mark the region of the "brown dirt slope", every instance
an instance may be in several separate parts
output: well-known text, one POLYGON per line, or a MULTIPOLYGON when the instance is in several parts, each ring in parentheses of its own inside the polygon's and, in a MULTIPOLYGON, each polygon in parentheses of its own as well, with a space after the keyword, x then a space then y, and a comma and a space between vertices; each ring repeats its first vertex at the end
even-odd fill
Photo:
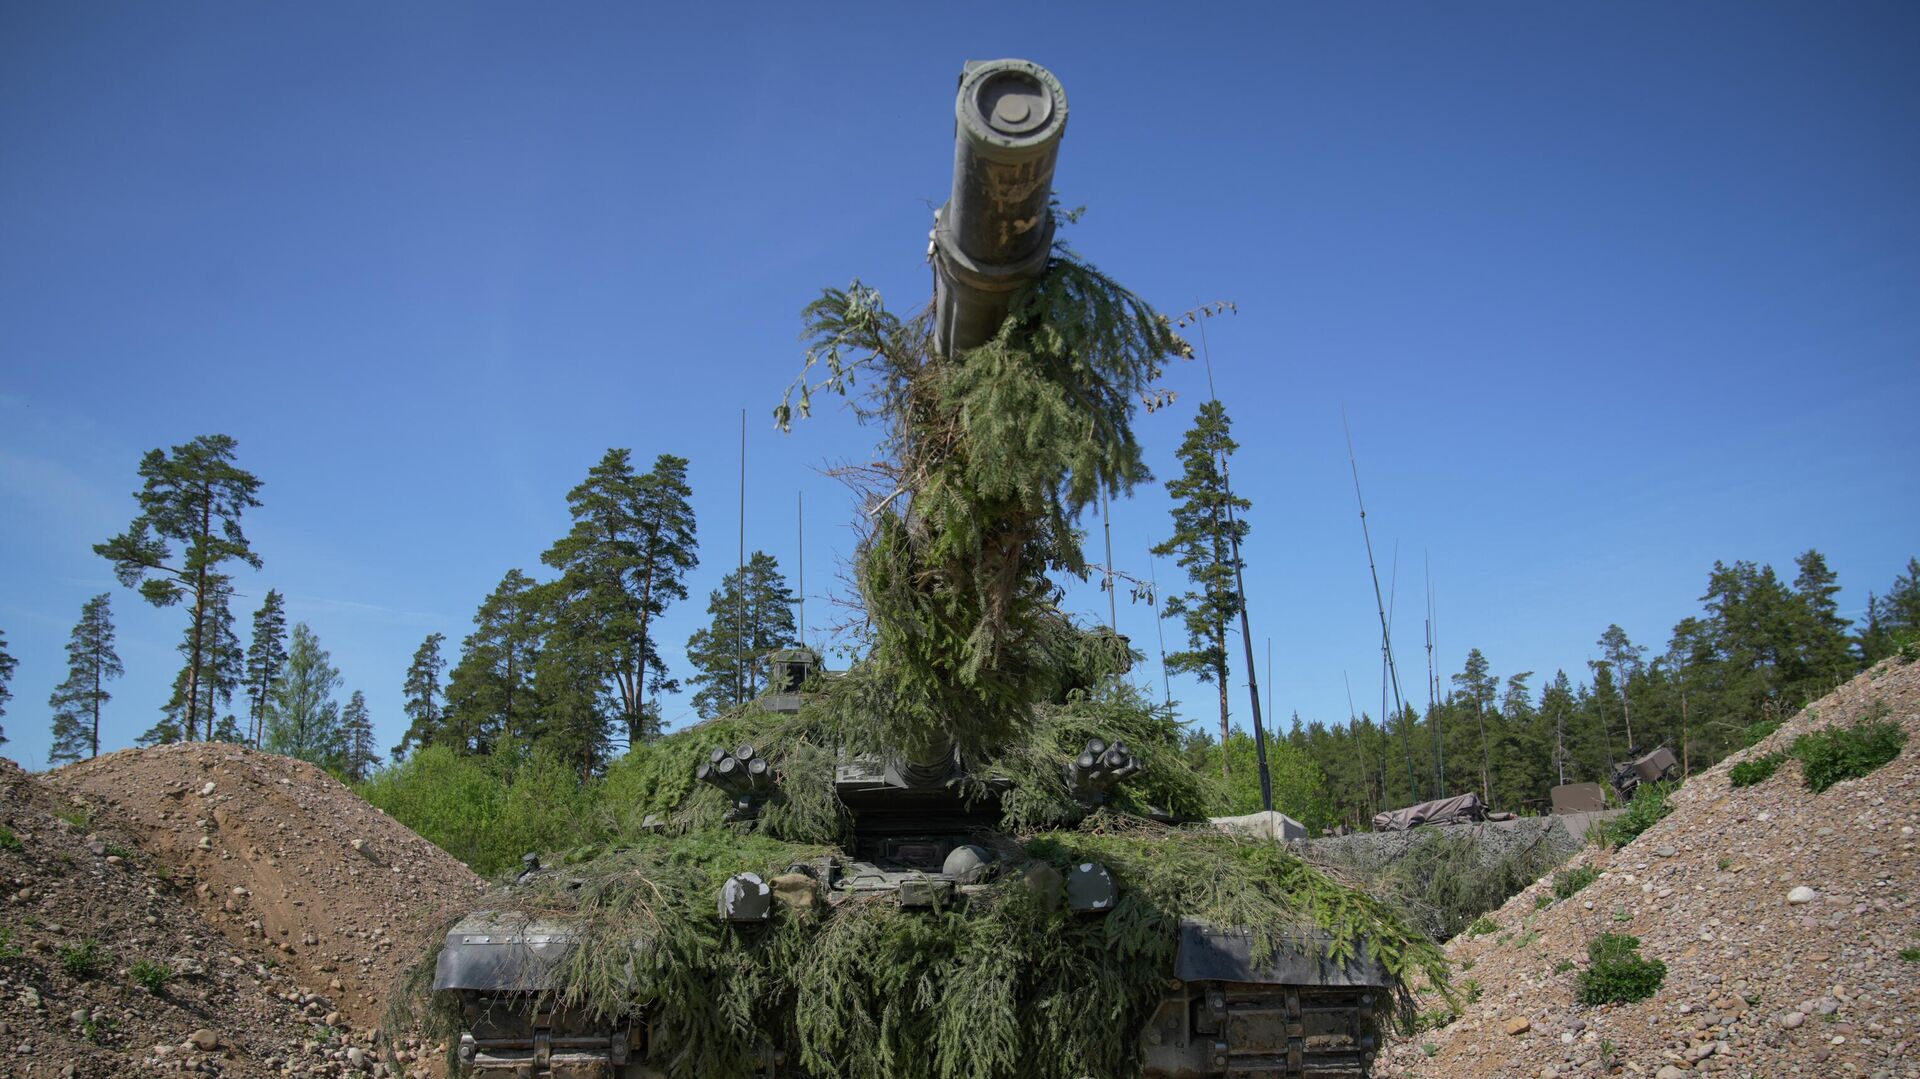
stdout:
POLYGON ((1861 675, 1804 711, 1758 746, 1691 778, 1674 796, 1674 813, 1617 852, 1588 848, 1568 864, 1600 869, 1599 879, 1567 900, 1554 900, 1551 877, 1524 890, 1491 916, 1500 930, 1450 943, 1457 987, 1476 983, 1481 995, 1450 1025, 1400 1041, 1384 1054, 1380 1074, 1398 1076, 1552 1077, 1621 1074, 1674 1079, 1702 1072, 1758 1077, 1830 1075, 1885 1079, 1920 1076, 1920 961, 1920 917, 1920 664, 1890 660, 1861 675), (1806 790, 1799 764, 1790 760, 1762 784, 1732 790, 1727 774, 1732 763, 1786 747, 1802 732, 1852 720, 1884 709, 1908 729, 1910 740, 1897 760, 1862 778, 1843 782, 1818 795, 1806 790), (1634 1004, 1583 1006, 1575 1001, 1588 941, 1604 931, 1637 935, 1643 955, 1667 963, 1666 981, 1653 997, 1634 1004), (1812 902, 1790 903, 1789 893, 1802 886, 1815 892, 1812 902))
POLYGON ((270 1075, 296 1060, 301 1071, 328 1067, 315 1028, 321 1024, 303 1011, 293 979, 229 945, 187 905, 163 865, 134 849, 130 838, 49 790, 9 761, 0 761, 0 961, 0 1075, 30 1077, 151 1075, 186 1070, 215 1075, 270 1075), (136 964, 161 964, 170 974, 156 995, 134 978, 136 964), (206 1050, 191 1044, 197 1031, 206 1050))
POLYGON ((353 1027, 369 1029, 378 1023, 396 976, 426 953, 428 938, 473 901, 485 884, 460 862, 368 804, 322 770, 305 762, 227 744, 191 743, 113 753, 50 773, 49 783, 96 805, 98 814, 131 836, 146 853, 169 864, 204 918, 236 945, 264 950, 305 985, 329 996, 353 1027))

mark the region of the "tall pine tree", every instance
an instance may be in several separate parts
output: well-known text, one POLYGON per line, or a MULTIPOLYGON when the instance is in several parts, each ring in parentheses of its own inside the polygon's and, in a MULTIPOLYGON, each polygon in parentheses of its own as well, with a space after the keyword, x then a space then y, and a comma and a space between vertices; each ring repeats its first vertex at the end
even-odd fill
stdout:
POLYGON ((711 718, 754 698, 766 681, 765 656, 795 640, 794 603, 796 599, 773 556, 755 550, 743 570, 728 574, 711 594, 708 609, 712 621, 690 637, 685 650, 696 671, 691 681, 699 687, 692 700, 701 717, 711 718))
POLYGON ((190 611, 184 667, 175 699, 184 711, 165 722, 176 725, 183 737, 214 736, 214 712, 202 706, 211 696, 204 685, 218 656, 213 624, 222 564, 236 559, 258 570, 261 564, 240 528, 243 511, 258 506, 259 480, 233 463, 237 441, 226 435, 199 436, 169 452, 153 449, 142 459, 138 472, 144 484, 135 495, 140 510, 126 531, 93 548, 112 563, 117 577, 125 587, 138 587, 144 599, 162 608, 187 601, 190 611))
POLYGON ((543 555, 543 561, 561 572, 559 588, 573 625, 594 630, 576 635, 575 644, 601 652, 599 667, 610 677, 630 743, 636 744, 646 736, 649 696, 674 687, 659 649, 654 626, 673 600, 686 598, 685 576, 698 564, 695 521, 685 459, 661 453, 648 473, 635 474, 628 449, 610 449, 566 498, 574 521, 571 531, 543 555))
POLYGON ((445 702, 450 729, 446 741, 460 752, 493 753, 497 751, 518 752, 530 734, 535 714, 531 682, 538 650, 540 621, 538 608, 543 596, 540 586, 518 569, 510 570, 481 605, 474 618, 475 629, 463 640, 462 657, 450 673, 445 702))
POLYGON ((102 708, 111 697, 104 683, 123 674, 123 667, 113 647, 115 633, 108 594, 101 594, 86 602, 67 646, 69 677, 55 689, 48 702, 53 711, 49 765, 56 765, 94 757, 99 753, 102 708))
POLYGON ((231 604, 233 590, 230 577, 218 573, 209 575, 206 582, 205 615, 198 626, 189 625, 177 650, 186 662, 175 677, 170 698, 163 708, 162 719, 136 740, 142 745, 164 744, 202 736, 189 717, 195 714, 206 718, 206 740, 240 741, 240 733, 231 715, 216 720, 222 706, 230 703, 245 678, 245 655, 235 634, 231 604), (191 658, 197 650, 200 660, 197 673, 191 658))
POLYGON ((410 723, 400 743, 390 752, 395 762, 402 761, 412 750, 440 742, 442 734, 443 717, 440 699, 441 688, 440 676, 446 665, 440 649, 446 637, 439 633, 431 633, 416 651, 409 666, 403 687, 403 710, 410 723))
POLYGON ((247 740, 256 747, 261 744, 268 714, 272 705, 273 689, 286 662, 286 620, 283 597, 276 590, 268 590, 261 607, 253 616, 251 641, 246 656, 246 690, 249 706, 247 740))
MULTIPOLYGON (((1243 512, 1251 506, 1247 499, 1229 494, 1221 462, 1238 447, 1230 436, 1231 422, 1219 400, 1204 403, 1176 455, 1183 468, 1182 475, 1165 486, 1174 503, 1172 509, 1173 535, 1151 549, 1158 556, 1173 555, 1187 574, 1192 589, 1168 598, 1162 607, 1162 617, 1181 619, 1188 637, 1187 649, 1166 655, 1168 669, 1192 674, 1217 686, 1221 743, 1230 737, 1228 629, 1240 611, 1232 552, 1236 538, 1243 543, 1250 529, 1243 512)), ((1222 775, 1231 775, 1227 754, 1221 754, 1222 775)))
POLYGON ((381 756, 375 748, 371 719, 363 692, 355 689, 340 717, 340 724, 343 753, 340 765, 345 776, 353 782, 363 781, 381 762, 381 756))

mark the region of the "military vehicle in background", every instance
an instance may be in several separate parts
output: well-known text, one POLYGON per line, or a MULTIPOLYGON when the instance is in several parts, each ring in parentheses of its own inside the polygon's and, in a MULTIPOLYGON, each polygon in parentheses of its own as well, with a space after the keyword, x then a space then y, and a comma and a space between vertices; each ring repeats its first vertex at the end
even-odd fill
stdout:
MULTIPOLYGON (((858 900, 890 900, 903 908, 960 907, 993 877, 1016 873, 1081 917, 1098 918, 1115 906, 1119 885, 1105 866, 1085 861, 1063 873, 1043 864, 1007 865, 1000 804, 1005 778, 975 768, 951 741, 870 756, 838 755, 832 789, 849 822, 842 850, 764 879, 756 873, 734 874, 714 898, 715 918, 749 924, 775 917, 783 902, 836 906, 858 900)), ((1302 933, 1292 947, 1257 957, 1250 933, 1182 918, 1175 957, 1144 1030, 1115 1030, 1112 1037, 1136 1043, 1144 1075, 1161 1078, 1222 1076, 1364 1077, 1377 1047, 1376 1021, 1396 983, 1364 948, 1339 963, 1327 958, 1326 941, 1302 933)), ((934 347, 949 357, 980 345, 997 334, 1016 292, 1044 271, 1053 247, 1052 176, 1069 109, 1062 85, 1038 64, 1012 59, 966 63, 959 81, 952 196, 936 214, 928 255, 935 275, 934 347)), ((635 1079, 662 1074, 651 1061, 646 1014, 612 1026, 556 1006, 547 989, 576 936, 565 922, 482 911, 454 925, 438 958, 434 989, 458 995, 464 1020, 458 1059, 476 1077, 635 1079)), ((696 778, 727 793, 731 820, 752 819, 784 781, 754 744, 713 745, 696 778)), ((1089 808, 1140 772, 1141 764, 1125 744, 1095 737, 1061 767, 1068 792, 1089 808)), ((776 675, 760 707, 773 712, 798 712, 818 671, 818 656, 793 648, 770 657, 776 675)), ((768 1045, 757 1075, 802 1075, 780 1045, 768 1045)), ((530 867, 523 883, 568 870, 530 867)))
POLYGON ((1679 776, 1681 770, 1680 763, 1670 748, 1664 745, 1642 755, 1637 746, 1627 752, 1630 760, 1617 766, 1610 777, 1611 784, 1622 802, 1631 801, 1641 783, 1669 781, 1679 776))

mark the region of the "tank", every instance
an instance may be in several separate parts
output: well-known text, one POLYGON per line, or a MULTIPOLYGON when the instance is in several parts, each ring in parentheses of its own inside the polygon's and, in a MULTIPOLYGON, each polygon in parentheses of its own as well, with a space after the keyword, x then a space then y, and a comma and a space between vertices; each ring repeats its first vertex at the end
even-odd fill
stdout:
MULTIPOLYGON (((841 842, 804 861, 728 876, 711 897, 710 917, 727 939, 751 940, 761 925, 880 905, 928 919, 968 918, 992 888, 1018 884, 1077 930, 1098 925, 1124 904, 1126 878, 1097 860, 1051 865, 1023 858, 1007 814, 1018 778, 994 761, 970 760, 954 739, 931 739, 916 748, 838 749, 806 766, 773 756, 755 731, 774 732, 833 692, 835 679, 813 652, 797 646, 770 656, 768 688, 745 716, 674 735, 701 743, 690 797, 722 806, 725 826, 750 830, 795 787, 824 780, 810 769, 831 768, 831 800, 841 825, 841 842)), ((1129 1027, 1108 1032, 1132 1071, 1159 1079, 1226 1076, 1363 1077, 1369 1074, 1381 1019, 1399 983, 1367 947, 1342 951, 1327 935, 1301 929, 1280 949, 1259 947, 1252 932, 1182 915, 1167 922, 1172 941, 1154 991, 1129 1027)), ((928 335, 939 356, 957 358, 999 335, 1016 296, 1046 270, 1053 246, 1052 178, 1067 119, 1067 94, 1052 73, 1032 62, 1014 59, 966 63, 958 83, 953 189, 935 218, 929 251, 936 295, 928 335)), ((437 958, 433 988, 459 1007, 458 1058, 477 1077, 632 1079, 692 1071, 672 1062, 645 1004, 620 1017, 568 1004, 555 992, 557 975, 585 940, 579 925, 500 904, 454 924, 437 958)), ((1111 808, 1152 773, 1126 738, 1096 730, 1046 766, 1078 816, 1111 808)), ((776 1017, 742 1075, 813 1075, 782 1037, 794 1024, 776 1017)), ((529 858, 513 888, 565 892, 576 869, 529 858)), ((1128 656, 1126 640, 1110 631, 1061 631, 1073 654, 1128 656)), ((1098 678, 1118 673, 1109 666, 1059 677, 1057 700, 1078 700, 1098 678)), ((649 828, 675 828, 670 814, 648 818, 649 828)), ((1181 815, 1153 810, 1161 828, 1181 815)), ((1193 833, 1217 836, 1200 817, 1193 833)))

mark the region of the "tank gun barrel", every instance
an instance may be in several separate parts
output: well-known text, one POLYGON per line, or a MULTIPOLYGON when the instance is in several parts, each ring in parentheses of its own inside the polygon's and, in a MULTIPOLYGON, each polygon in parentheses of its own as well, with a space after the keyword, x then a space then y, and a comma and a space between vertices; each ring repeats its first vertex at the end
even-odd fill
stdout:
POLYGON ((1061 83, 1045 68, 1026 60, 969 61, 962 70, 956 102, 955 159, 951 197, 936 215, 929 256, 935 270, 935 348, 947 357, 991 340, 1005 318, 1014 290, 1040 276, 1050 254, 1054 225, 1051 206, 1053 171, 1067 119, 1067 99, 1061 83))

